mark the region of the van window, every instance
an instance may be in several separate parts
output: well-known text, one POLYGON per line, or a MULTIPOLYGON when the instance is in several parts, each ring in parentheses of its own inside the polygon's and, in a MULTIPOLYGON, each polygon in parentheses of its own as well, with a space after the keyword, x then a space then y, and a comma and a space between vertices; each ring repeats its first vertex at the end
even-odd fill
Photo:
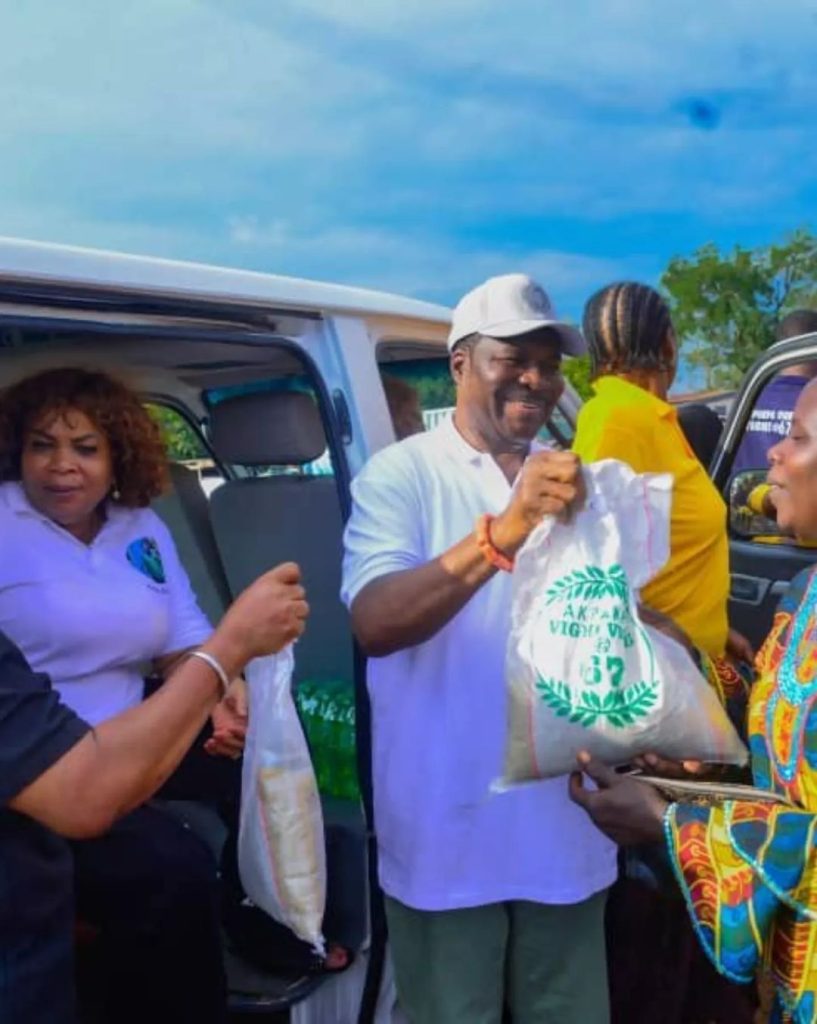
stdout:
POLYGON ((449 372, 448 358, 443 357, 410 359, 380 363, 381 377, 397 438, 402 438, 425 429, 431 429, 443 419, 453 414, 455 402, 455 388, 449 372))
MULTIPOLYGON (((453 414, 456 398, 455 386, 451 377, 448 356, 409 358, 389 358, 390 352, 388 346, 382 346, 379 352, 381 376, 397 440, 418 431, 421 423, 425 430, 433 429, 443 419, 453 414)), ((575 429, 564 410, 557 407, 551 418, 539 433, 540 441, 569 449, 575 429)))
POLYGON ((220 467, 215 461, 207 447, 202 436, 187 417, 176 408, 159 403, 149 402, 144 405, 151 416, 159 425, 166 448, 168 460, 173 465, 181 466, 195 473, 201 487, 207 496, 224 481, 224 475, 220 467))
POLYGON ((168 406, 150 402, 144 406, 151 416, 159 425, 166 448, 168 457, 171 462, 187 462, 206 459, 210 456, 201 437, 186 418, 176 409, 168 406))
MULTIPOLYGON (((212 407, 226 400, 242 395, 294 392, 308 394, 320 408, 320 397, 307 374, 249 382, 245 384, 213 389, 206 392, 205 397, 207 404, 212 407)), ((304 464, 276 465, 257 465, 249 467, 236 467, 237 475, 260 476, 281 475, 334 476, 335 473, 328 446, 319 457, 304 464)))

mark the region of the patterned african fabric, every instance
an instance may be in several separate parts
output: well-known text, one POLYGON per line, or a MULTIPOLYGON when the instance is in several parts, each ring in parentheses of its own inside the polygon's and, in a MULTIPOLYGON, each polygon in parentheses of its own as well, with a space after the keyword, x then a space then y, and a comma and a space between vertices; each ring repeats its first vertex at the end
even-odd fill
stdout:
POLYGON ((776 986, 776 1002, 770 1021, 807 1024, 817 1019, 817 741, 817 570, 808 570, 796 577, 779 606, 771 632, 756 659, 756 677, 749 700, 748 732, 755 785, 785 795, 791 806, 729 800, 715 807, 673 803, 666 813, 665 828, 671 859, 701 943, 720 972, 735 981, 749 982, 761 971, 769 971, 776 986))

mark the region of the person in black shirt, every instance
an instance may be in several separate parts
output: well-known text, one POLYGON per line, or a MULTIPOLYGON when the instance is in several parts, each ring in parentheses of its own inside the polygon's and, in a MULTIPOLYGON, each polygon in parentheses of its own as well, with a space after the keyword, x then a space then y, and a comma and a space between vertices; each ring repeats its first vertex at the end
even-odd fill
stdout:
POLYGON ((0 1023, 5 1024, 70 1024, 74 1023, 72 866, 67 845, 61 837, 82 838, 104 833, 116 818, 147 800, 175 769, 223 693, 222 681, 237 677, 251 658, 277 651, 302 634, 308 610, 297 566, 285 564, 263 576, 238 598, 208 642, 176 670, 163 687, 142 704, 92 729, 61 704, 47 677, 32 672, 19 650, 0 632, 0 1023))
POLYGON ((4 806, 85 737, 89 727, 60 703, 47 678, 33 673, 16 647, 0 633, 0 805, 0 965, 0 1021, 52 1021, 57 1024, 72 1020, 72 866, 70 853, 63 839, 36 821, 4 806))
POLYGON ((703 403, 692 403, 677 407, 678 423, 695 455, 708 471, 722 432, 723 424, 715 411, 703 403))

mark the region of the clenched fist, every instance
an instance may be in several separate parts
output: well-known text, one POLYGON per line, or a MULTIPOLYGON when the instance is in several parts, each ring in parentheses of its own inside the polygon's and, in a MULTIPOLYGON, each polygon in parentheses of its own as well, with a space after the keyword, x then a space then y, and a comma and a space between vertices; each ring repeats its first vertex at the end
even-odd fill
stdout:
POLYGON ((218 631, 240 649, 246 660, 277 652, 303 634, 309 610, 299 568, 295 563, 284 563, 263 575, 241 594, 226 613, 218 631))
POLYGON ((544 451, 529 456, 523 466, 511 500, 505 511, 494 520, 491 530, 493 543, 500 550, 511 557, 516 553, 539 522, 547 515, 566 517, 581 506, 586 496, 586 491, 579 458, 574 452, 544 451))

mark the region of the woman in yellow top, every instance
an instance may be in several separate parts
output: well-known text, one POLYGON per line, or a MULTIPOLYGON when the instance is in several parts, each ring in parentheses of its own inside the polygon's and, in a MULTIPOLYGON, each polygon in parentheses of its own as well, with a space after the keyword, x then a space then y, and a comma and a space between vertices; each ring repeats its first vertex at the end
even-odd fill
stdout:
MULTIPOLYGON (((728 638, 727 603, 729 577, 726 505, 684 436, 667 395, 676 373, 677 347, 668 307, 656 290, 637 283, 616 283, 597 292, 586 304, 583 326, 591 360, 594 395, 581 409, 573 448, 586 463, 612 457, 628 463, 636 472, 669 473, 674 479, 670 528, 670 559, 640 594, 644 603, 676 621, 697 647, 719 661, 725 653, 728 638)), ((612 1024, 690 1024, 702 1020, 725 1024, 748 1024, 754 1014, 750 995, 718 976, 700 951, 677 886, 667 870, 661 892, 644 884, 657 858, 655 852, 645 849, 624 859, 622 876, 610 892, 607 918, 608 950, 612 1024)))
POLYGON ((676 372, 677 349, 668 307, 656 290, 638 283, 618 283, 602 289, 589 300, 585 310, 583 327, 590 354, 595 395, 581 408, 573 448, 586 463, 612 457, 628 463, 636 472, 670 473, 674 479, 670 530, 670 560, 641 593, 644 603, 673 619, 698 647, 714 658, 724 655, 728 636, 727 607, 729 577, 725 503, 688 443, 667 396, 676 372))

